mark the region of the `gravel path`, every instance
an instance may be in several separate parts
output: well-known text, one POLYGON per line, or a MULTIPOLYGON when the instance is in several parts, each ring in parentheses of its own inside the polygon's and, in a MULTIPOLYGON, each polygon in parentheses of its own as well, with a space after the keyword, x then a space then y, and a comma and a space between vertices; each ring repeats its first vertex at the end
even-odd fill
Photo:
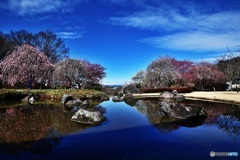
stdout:
POLYGON ((194 92, 182 94, 187 98, 202 99, 204 99, 218 101, 230 102, 239 103, 240 103, 240 92, 238 93, 235 91, 223 91, 207 92, 200 91, 196 91, 194 92))

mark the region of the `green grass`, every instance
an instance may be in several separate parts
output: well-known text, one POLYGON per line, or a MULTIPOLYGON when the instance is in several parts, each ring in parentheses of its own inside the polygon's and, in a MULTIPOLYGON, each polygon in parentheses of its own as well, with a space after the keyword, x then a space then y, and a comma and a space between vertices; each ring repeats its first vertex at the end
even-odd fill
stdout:
POLYGON ((85 90, 79 89, 45 89, 47 90, 35 89, 31 90, 25 89, 0 89, 0 98, 3 98, 7 96, 13 97, 16 96, 23 96, 28 95, 31 93, 39 94, 41 98, 52 99, 61 99, 61 98, 64 94, 68 94, 73 96, 75 98, 99 98, 102 96, 106 96, 106 94, 100 91, 88 89, 83 89, 85 90))

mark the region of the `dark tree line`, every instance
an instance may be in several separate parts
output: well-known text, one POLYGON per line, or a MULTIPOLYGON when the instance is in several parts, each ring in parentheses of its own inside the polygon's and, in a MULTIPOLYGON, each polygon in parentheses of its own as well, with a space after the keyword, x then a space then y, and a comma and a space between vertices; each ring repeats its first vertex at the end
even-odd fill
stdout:
POLYGON ((69 51, 69 49, 65 46, 64 41, 51 31, 47 30, 45 31, 41 31, 37 33, 32 33, 25 30, 21 30, 19 31, 10 31, 10 33, 3 34, 5 33, 0 32, 0 60, 1 60, 6 56, 10 54, 21 46, 25 44, 28 44, 32 46, 42 52, 47 56, 49 61, 54 64, 68 57, 69 51))
POLYGON ((217 58, 218 62, 217 64, 219 69, 223 72, 224 72, 225 75, 228 81, 234 81, 235 78, 239 78, 240 76, 240 60, 239 51, 235 52, 233 52, 229 51, 229 53, 221 55, 221 56, 217 58))

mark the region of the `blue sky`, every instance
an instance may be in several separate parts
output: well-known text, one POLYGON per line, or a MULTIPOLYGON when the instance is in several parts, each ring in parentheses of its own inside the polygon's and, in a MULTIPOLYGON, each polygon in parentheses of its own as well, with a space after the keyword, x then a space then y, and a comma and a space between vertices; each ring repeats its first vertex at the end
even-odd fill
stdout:
POLYGON ((0 31, 7 33, 11 30, 15 31, 24 29, 34 33, 40 31, 48 29, 54 32, 64 40, 66 45, 70 48, 70 57, 77 58, 87 59, 92 62, 101 64, 106 68, 107 76, 103 81, 104 84, 115 84, 124 83, 131 80, 131 77, 138 71, 146 68, 148 64, 159 56, 163 56, 167 55, 182 60, 184 59, 197 61, 202 60, 213 61, 217 56, 226 52, 228 48, 233 51, 239 49, 240 43, 240 0, 174 0, 50 0, 2 0, 0 3, 0 31))

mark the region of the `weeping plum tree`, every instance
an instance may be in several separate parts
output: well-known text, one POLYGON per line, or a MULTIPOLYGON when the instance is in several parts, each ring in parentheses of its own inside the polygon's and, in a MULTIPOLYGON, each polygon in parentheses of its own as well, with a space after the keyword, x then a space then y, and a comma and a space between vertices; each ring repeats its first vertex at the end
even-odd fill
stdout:
POLYGON ((31 80, 33 84, 34 85, 38 85, 42 86, 46 84, 48 82, 50 75, 54 68, 54 67, 49 61, 47 57, 41 52, 35 48, 27 44, 24 44, 11 54, 5 57, 3 61, 0 63, 0 67, 2 76, 2 81, 7 83, 12 86, 15 86, 22 87, 26 86, 31 76, 31 80))
POLYGON ((100 80, 106 76, 106 73, 103 71, 106 69, 99 64, 90 63, 90 62, 86 60, 83 60, 73 59, 68 58, 63 61, 60 62, 55 65, 55 70, 53 74, 52 81, 52 82, 57 83, 54 85, 60 85, 60 83, 68 82, 68 83, 71 88, 73 83, 78 85, 79 88, 84 88, 90 85, 95 83, 99 83, 100 80))

